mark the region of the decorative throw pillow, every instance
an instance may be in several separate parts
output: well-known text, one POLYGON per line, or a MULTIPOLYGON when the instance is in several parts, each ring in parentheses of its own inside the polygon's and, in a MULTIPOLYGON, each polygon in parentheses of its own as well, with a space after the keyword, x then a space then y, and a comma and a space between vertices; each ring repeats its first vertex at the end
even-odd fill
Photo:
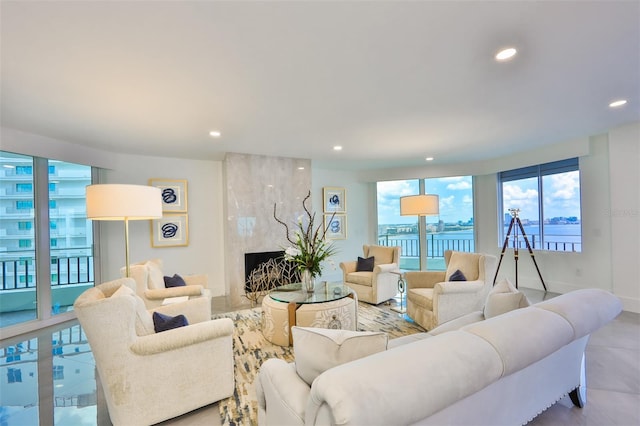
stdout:
POLYGON ((168 276, 164 276, 164 281, 166 289, 167 288, 183 286, 186 286, 186 283, 182 277, 177 274, 175 274, 171 277, 168 276))
POLYGON ((367 271, 371 272, 374 268, 374 262, 375 258, 373 256, 366 258, 358 257, 356 269, 357 272, 367 271))
POLYGON ((526 296, 513 286, 508 279, 504 279, 493 287, 488 296, 485 304, 484 313, 485 319, 487 319, 508 312, 512 310, 529 306, 530 304, 526 296))
POLYGON ((162 259, 153 259, 146 262, 145 263, 148 273, 148 280, 147 287, 150 289, 158 289, 165 288, 164 283, 162 269, 162 259))
POLYGON ((468 281, 463 273, 463 272, 458 269, 449 277, 449 281, 468 281))
POLYGON ((174 317, 157 312, 153 312, 153 320, 155 332, 157 333, 180 327, 187 326, 188 322, 184 315, 178 315, 174 317))
POLYGON ((295 366, 297 373, 307 384, 311 385, 315 378, 328 369, 387 349, 388 337, 385 332, 367 332, 304 327, 293 326, 292 329, 295 360, 295 366))
POLYGON ((142 299, 138 297, 132 289, 125 285, 122 285, 118 290, 113 293, 111 297, 132 297, 135 299, 136 319, 135 323, 136 333, 139 336, 149 335, 154 333, 154 328, 151 316, 147 310, 142 299))

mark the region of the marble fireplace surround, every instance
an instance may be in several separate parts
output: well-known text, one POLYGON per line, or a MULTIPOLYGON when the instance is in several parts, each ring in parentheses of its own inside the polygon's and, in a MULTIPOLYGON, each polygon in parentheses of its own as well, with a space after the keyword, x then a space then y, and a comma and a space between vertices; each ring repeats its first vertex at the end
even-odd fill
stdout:
MULTIPOLYGON (((277 206, 278 218, 293 225, 304 211, 302 207, 302 201, 311 188, 311 161, 307 159, 276 157, 231 153, 227 153, 224 161, 223 176, 225 182, 224 207, 226 220, 225 227, 225 254, 226 292, 230 297, 232 303, 238 303, 243 299, 245 283, 244 253, 277 251, 289 245, 286 239, 284 227, 276 222, 273 216, 274 202, 277 206)), ((321 219, 321 211, 315 214, 321 219)), ((308 203, 314 212, 312 204, 308 203)))

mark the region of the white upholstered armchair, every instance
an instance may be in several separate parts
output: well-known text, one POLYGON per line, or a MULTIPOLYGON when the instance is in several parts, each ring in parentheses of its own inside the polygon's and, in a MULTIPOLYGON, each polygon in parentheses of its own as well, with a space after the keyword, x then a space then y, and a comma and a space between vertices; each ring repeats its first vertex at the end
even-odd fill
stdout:
POLYGON ((424 271, 406 272, 405 276, 407 291, 407 315, 426 330, 430 330, 443 323, 474 311, 481 311, 492 286, 493 278, 496 271, 497 263, 497 258, 493 255, 450 251, 445 252, 446 271, 424 271), (459 281, 451 280, 455 274, 464 279, 459 281))
POLYGON ((372 304, 379 304, 396 296, 398 292, 398 287, 400 252, 400 247, 392 247, 372 245, 364 245, 363 248, 364 259, 374 257, 372 271, 358 271, 358 261, 353 261, 340 263, 340 267, 343 272, 343 278, 344 284, 352 288, 356 293, 359 300, 372 304))
POLYGON ((185 315, 189 325, 156 333, 151 311, 147 311, 142 300, 134 293, 135 283, 131 278, 121 278, 86 290, 75 300, 74 309, 90 345, 102 384, 111 421, 115 425, 150 425, 169 419, 228 397, 234 393, 233 323, 229 318, 210 320, 210 303, 204 298, 196 299, 161 307, 153 311, 176 317, 180 313, 185 315))
MULTIPOLYGON (((130 267, 131 278, 136 281, 136 292, 143 300, 148 310, 162 305, 163 301, 167 298, 187 296, 191 299, 201 297, 207 298, 210 302, 212 297, 208 288, 208 278, 206 274, 201 274, 181 275, 187 285, 183 286, 166 288, 164 280, 163 263, 161 259, 153 259, 133 264, 130 267)), ((124 266, 121 270, 122 277, 126 275, 124 266)))

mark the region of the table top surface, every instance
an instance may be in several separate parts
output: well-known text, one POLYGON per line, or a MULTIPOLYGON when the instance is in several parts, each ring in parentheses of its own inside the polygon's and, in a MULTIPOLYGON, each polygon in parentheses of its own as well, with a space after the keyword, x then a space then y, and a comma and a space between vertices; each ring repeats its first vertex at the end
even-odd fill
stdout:
POLYGON ((277 301, 287 303, 292 302, 300 304, 308 304, 329 302, 341 299, 347 297, 354 292, 352 289, 342 283, 321 282, 323 283, 317 284, 314 292, 309 292, 302 287, 302 283, 292 283, 274 288, 269 294, 271 298, 277 301))

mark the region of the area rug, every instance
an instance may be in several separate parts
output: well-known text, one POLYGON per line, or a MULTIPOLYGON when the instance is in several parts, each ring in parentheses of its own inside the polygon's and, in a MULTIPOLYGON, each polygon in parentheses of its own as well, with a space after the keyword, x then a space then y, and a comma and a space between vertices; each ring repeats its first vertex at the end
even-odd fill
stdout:
MULTIPOLYGON (((219 406, 223 425, 233 426, 256 425, 258 408, 254 382, 260 367, 263 362, 270 358, 279 358, 289 362, 294 360, 293 347, 283 347, 272 344, 265 339, 261 332, 262 308, 254 308, 214 315, 213 318, 232 318, 235 327, 234 334, 235 387, 233 396, 219 402, 219 406)), ((420 326, 404 319, 398 314, 359 301, 358 312, 358 329, 362 331, 384 331, 392 338, 424 331, 420 326)))

